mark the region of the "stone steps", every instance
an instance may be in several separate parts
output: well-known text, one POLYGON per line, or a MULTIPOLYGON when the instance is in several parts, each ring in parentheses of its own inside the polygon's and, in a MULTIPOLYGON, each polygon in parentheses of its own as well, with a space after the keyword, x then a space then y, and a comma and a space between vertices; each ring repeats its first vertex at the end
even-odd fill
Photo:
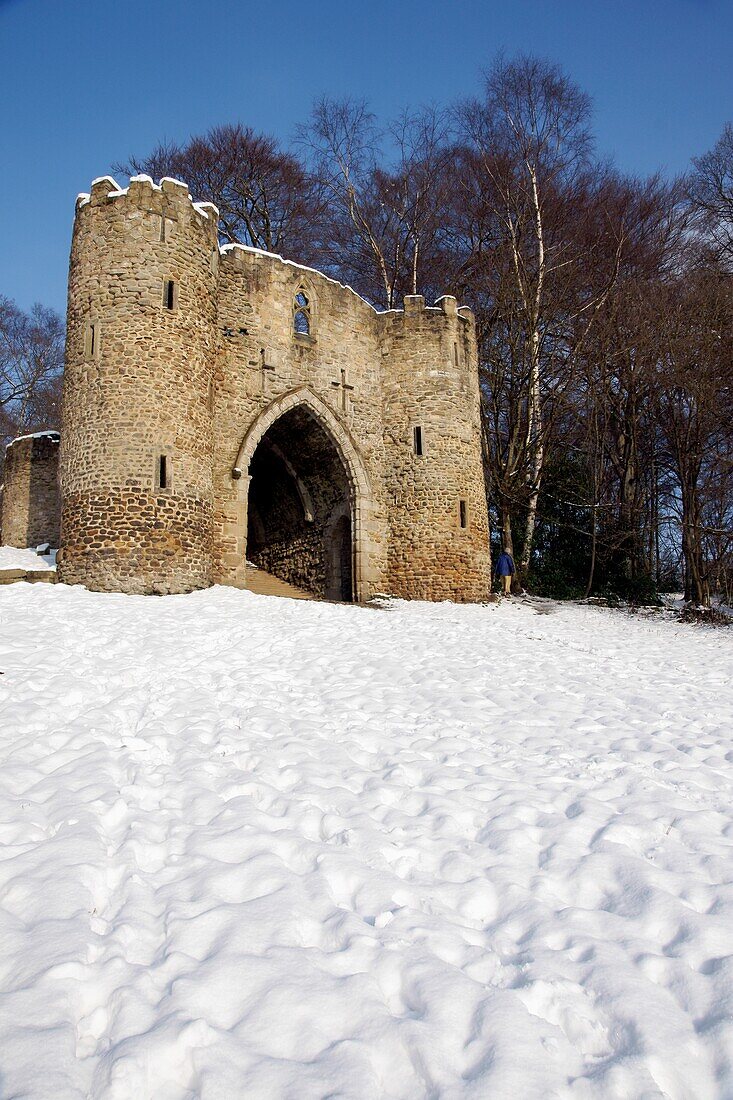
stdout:
POLYGON ((247 566, 246 571, 246 579, 242 584, 237 586, 257 594, 305 600, 317 599, 313 594, 281 580, 272 574, 264 570, 247 566))
MULTIPOLYGON (((304 600, 313 600, 317 598, 311 593, 285 582, 264 570, 248 566, 246 572, 246 581, 235 586, 242 589, 251 591, 257 594, 304 600)), ((0 569, 0 585, 25 581, 31 583, 57 583, 57 575, 55 570, 28 570, 20 568, 0 569)))
POLYGON ((15 582, 24 581, 30 583, 57 583, 57 577, 56 571, 51 569, 39 570, 28 570, 20 568, 10 568, 6 569, 0 569, 0 585, 10 584, 15 582))

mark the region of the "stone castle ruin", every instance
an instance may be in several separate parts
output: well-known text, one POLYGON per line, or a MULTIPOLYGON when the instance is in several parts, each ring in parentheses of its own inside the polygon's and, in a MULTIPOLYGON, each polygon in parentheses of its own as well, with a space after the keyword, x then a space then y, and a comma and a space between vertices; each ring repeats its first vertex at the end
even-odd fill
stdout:
MULTIPOLYGON (((248 561, 301 588, 328 598, 364 601, 378 593, 417 599, 483 600, 490 590, 488 522, 482 463, 476 342, 473 315, 448 295, 429 307, 420 296, 406 296, 403 309, 378 313, 354 291, 314 271, 250 247, 218 244, 216 207, 192 201, 185 183, 140 176, 123 189, 106 176, 77 200, 69 279, 68 325, 60 454, 61 520, 60 580, 102 590, 135 593, 181 593, 215 583, 244 584, 248 561)), ((3 534, 18 507, 11 466, 3 510, 3 534)))

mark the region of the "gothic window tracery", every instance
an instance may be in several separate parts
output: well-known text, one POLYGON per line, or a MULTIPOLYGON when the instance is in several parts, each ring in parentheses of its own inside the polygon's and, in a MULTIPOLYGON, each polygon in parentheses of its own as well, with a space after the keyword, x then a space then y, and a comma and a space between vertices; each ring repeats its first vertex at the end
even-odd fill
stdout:
POLYGON ((293 302, 293 329, 296 334, 306 336, 312 335, 312 316, 311 299, 302 286, 295 294, 293 302))

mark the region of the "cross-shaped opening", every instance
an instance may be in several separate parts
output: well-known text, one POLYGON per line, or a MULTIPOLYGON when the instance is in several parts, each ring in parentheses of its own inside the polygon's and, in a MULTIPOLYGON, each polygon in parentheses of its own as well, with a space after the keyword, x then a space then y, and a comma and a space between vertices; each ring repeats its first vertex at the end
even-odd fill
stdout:
POLYGON ((332 386, 338 388, 341 394, 341 408, 343 412, 348 410, 349 393, 354 391, 354 386, 347 381, 347 370, 342 368, 340 371, 340 381, 332 381, 332 386))

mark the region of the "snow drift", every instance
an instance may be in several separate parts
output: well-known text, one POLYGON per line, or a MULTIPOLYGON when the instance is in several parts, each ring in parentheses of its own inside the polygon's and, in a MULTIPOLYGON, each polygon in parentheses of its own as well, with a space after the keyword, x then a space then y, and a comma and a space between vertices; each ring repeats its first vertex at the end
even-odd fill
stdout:
POLYGON ((733 1096, 733 888, 731 635, 590 608, 470 607, 393 604, 382 610, 276 600, 223 588, 161 599, 92 594, 81 588, 18 585, 0 588, 0 1089, 7 1098, 339 1098, 720 1098, 733 1096))

